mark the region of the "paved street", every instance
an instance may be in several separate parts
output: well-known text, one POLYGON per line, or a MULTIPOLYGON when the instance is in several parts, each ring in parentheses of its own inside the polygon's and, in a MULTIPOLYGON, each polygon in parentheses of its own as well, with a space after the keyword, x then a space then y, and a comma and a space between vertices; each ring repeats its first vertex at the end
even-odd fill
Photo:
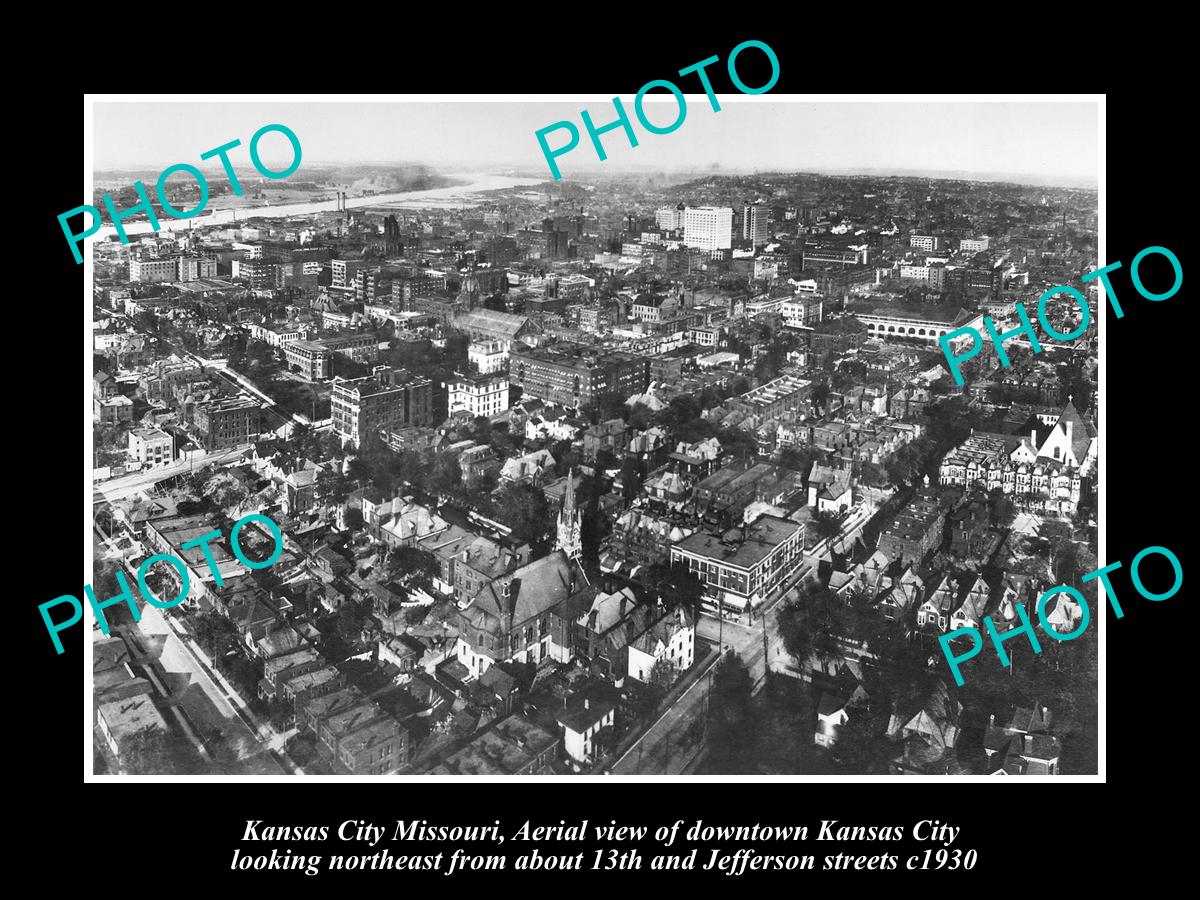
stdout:
POLYGON ((611 774, 626 775, 653 774, 679 774, 696 756, 702 747, 711 671, 718 659, 718 655, 706 666, 676 700, 647 731, 609 770, 611 774))
POLYGON ((124 476, 96 484, 94 488, 93 502, 111 501, 131 496, 159 482, 188 471, 193 471, 208 465, 216 465, 231 461, 244 453, 250 445, 245 445, 202 456, 198 455, 190 460, 182 459, 167 465, 124 476))
MULTIPOLYGON (((756 613, 756 621, 751 625, 742 625, 727 619, 723 622, 709 615, 702 615, 696 626, 696 637, 709 642, 715 647, 731 648, 745 663, 757 693, 765 682, 766 666, 777 672, 791 663, 776 627, 775 611, 782 599, 787 596, 813 572, 815 567, 811 560, 828 555, 830 543, 840 552, 847 552, 873 513, 873 509, 860 505, 849 512, 840 534, 819 543, 806 556, 806 560, 788 580, 756 613), (763 628, 764 616, 766 623, 766 649, 764 653, 763 628)), ((710 666, 611 768, 612 774, 680 774, 692 764, 703 749, 704 718, 707 714, 707 696, 712 670, 710 666)))
POLYGON ((233 750, 245 774, 278 775, 287 774, 287 770, 276 761, 257 733, 234 705, 242 705, 236 694, 218 685, 201 664, 194 653, 167 623, 162 611, 146 603, 138 627, 149 643, 161 648, 159 662, 166 675, 166 683, 194 726, 205 736, 214 728, 223 731, 223 739, 233 750))

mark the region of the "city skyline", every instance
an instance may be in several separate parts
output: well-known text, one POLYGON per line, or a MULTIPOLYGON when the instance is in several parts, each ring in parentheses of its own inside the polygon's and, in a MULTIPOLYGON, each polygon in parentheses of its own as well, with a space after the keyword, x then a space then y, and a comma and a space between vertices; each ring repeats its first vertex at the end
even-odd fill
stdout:
MULTIPOLYGON (((561 158, 564 178, 627 172, 673 174, 708 171, 731 174, 779 171, 941 178, 1083 188, 1097 187, 1098 107, 1095 102, 957 101, 797 101, 721 95, 721 112, 712 111, 703 95, 688 95, 688 113, 682 125, 670 135, 650 135, 635 125, 640 145, 632 148, 619 131, 604 136, 608 160, 600 162, 585 141, 573 153, 561 158)), ((296 130, 304 146, 304 165, 366 165, 423 164, 444 172, 478 169, 514 168, 549 173, 533 132, 561 119, 579 123, 579 109, 588 109, 596 123, 606 123, 605 100, 534 100, 479 102, 442 98, 436 101, 361 102, 356 100, 312 102, 95 102, 94 110, 93 170, 118 171, 198 161, 200 153, 236 137, 244 142, 264 123, 281 122, 296 130), (478 152, 480 134, 487 134, 487 156, 478 152)), ((264 159, 287 145, 272 146, 273 137, 263 144, 264 159)), ((200 167, 219 171, 216 159, 200 167)), ((628 111, 632 98, 621 96, 628 111)))

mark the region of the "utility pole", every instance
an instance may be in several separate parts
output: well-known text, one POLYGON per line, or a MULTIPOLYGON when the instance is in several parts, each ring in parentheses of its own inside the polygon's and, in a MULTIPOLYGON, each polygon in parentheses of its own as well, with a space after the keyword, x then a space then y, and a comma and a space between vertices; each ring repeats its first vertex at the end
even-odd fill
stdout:
POLYGON ((767 620, 767 612, 763 610, 760 617, 762 628, 762 635, 764 658, 764 689, 770 672, 769 657, 769 642, 766 624, 767 620))
POLYGON ((723 636, 723 602, 718 589, 718 595, 717 599, 719 623, 719 650, 722 654, 724 651, 723 636))

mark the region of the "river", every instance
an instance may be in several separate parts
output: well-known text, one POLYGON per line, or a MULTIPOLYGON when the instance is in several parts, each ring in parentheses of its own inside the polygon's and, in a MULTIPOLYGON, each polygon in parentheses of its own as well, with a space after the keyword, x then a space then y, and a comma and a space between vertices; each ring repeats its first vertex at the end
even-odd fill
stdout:
MULTIPOLYGON (((346 208, 357 208, 385 206, 395 208, 468 207, 478 205, 483 200, 475 195, 481 192, 536 185, 546 180, 539 179, 480 173, 462 173, 455 177, 470 179, 468 183, 432 189, 357 197, 346 197, 346 208)), ((159 217, 160 230, 166 231, 244 222, 251 218, 282 218, 337 211, 336 198, 325 201, 297 203, 271 206, 220 209, 196 218, 182 220, 163 215, 159 217)), ((149 221, 141 220, 125 224, 124 229, 128 235, 145 234, 153 232, 149 221)), ((116 235, 112 224, 105 224, 96 235, 100 240, 116 235)))

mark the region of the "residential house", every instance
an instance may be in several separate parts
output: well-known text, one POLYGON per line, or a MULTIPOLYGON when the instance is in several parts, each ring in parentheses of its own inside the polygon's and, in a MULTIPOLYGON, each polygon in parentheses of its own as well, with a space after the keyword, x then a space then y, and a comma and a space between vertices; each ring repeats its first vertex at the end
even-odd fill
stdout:
POLYGON ((893 774, 912 775, 945 775, 957 772, 957 762, 954 753, 960 731, 962 705, 952 697, 944 681, 939 679, 924 698, 895 708, 891 714, 886 732, 888 738, 899 744, 900 752, 892 761, 891 768, 893 774))
POLYGON ((852 504, 851 478, 848 470, 830 467, 814 462, 808 476, 808 506, 814 510, 823 513, 836 514, 847 511, 852 504))
POLYGON ((547 477, 553 477, 556 467, 556 462, 549 450, 542 449, 506 460, 499 473, 500 483, 525 483, 540 487, 547 477))
POLYGON ((563 748, 567 755, 577 767, 587 767, 595 763, 603 744, 603 733, 611 733, 615 719, 615 704, 610 700, 585 696, 569 700, 566 707, 556 715, 556 720, 563 729, 563 748))
POLYGON ((827 749, 836 742, 838 730, 851 716, 854 709, 867 701, 867 693, 858 674, 843 660, 833 679, 814 668, 812 675, 814 689, 820 691, 820 699, 817 708, 817 723, 814 735, 814 743, 827 749))
POLYGON ((958 606, 958 600, 961 589, 958 580, 954 576, 946 574, 933 592, 917 608, 917 626, 920 631, 932 634, 941 634, 950 629, 950 616, 958 606))
POLYGON ((604 450, 618 460, 628 444, 630 429, 623 419, 618 418, 605 421, 589 427, 583 434, 583 459, 589 464, 595 464, 599 453, 604 450))
POLYGON ((695 637, 694 616, 686 608, 679 606, 674 610, 663 615, 629 644, 627 674, 631 677, 643 682, 648 682, 656 665, 662 662, 670 668, 673 680, 689 668, 694 660, 695 637))
POLYGON ((521 715, 516 714, 502 720, 473 739, 427 773, 434 775, 535 775, 550 774, 550 769, 556 758, 562 740, 521 715))
POLYGON ((1018 776, 1058 775, 1061 752, 1061 741, 1050 733, 1052 718, 1050 710, 1038 701, 1031 707, 1015 707, 1008 726, 997 727, 994 715, 989 716, 989 724, 984 736, 984 747, 987 759, 988 774, 1018 776))
POLYGON ((958 605, 951 615, 949 625, 951 631, 962 628, 979 628, 982 624, 982 620, 987 611, 990 589, 980 574, 960 598, 958 605))

